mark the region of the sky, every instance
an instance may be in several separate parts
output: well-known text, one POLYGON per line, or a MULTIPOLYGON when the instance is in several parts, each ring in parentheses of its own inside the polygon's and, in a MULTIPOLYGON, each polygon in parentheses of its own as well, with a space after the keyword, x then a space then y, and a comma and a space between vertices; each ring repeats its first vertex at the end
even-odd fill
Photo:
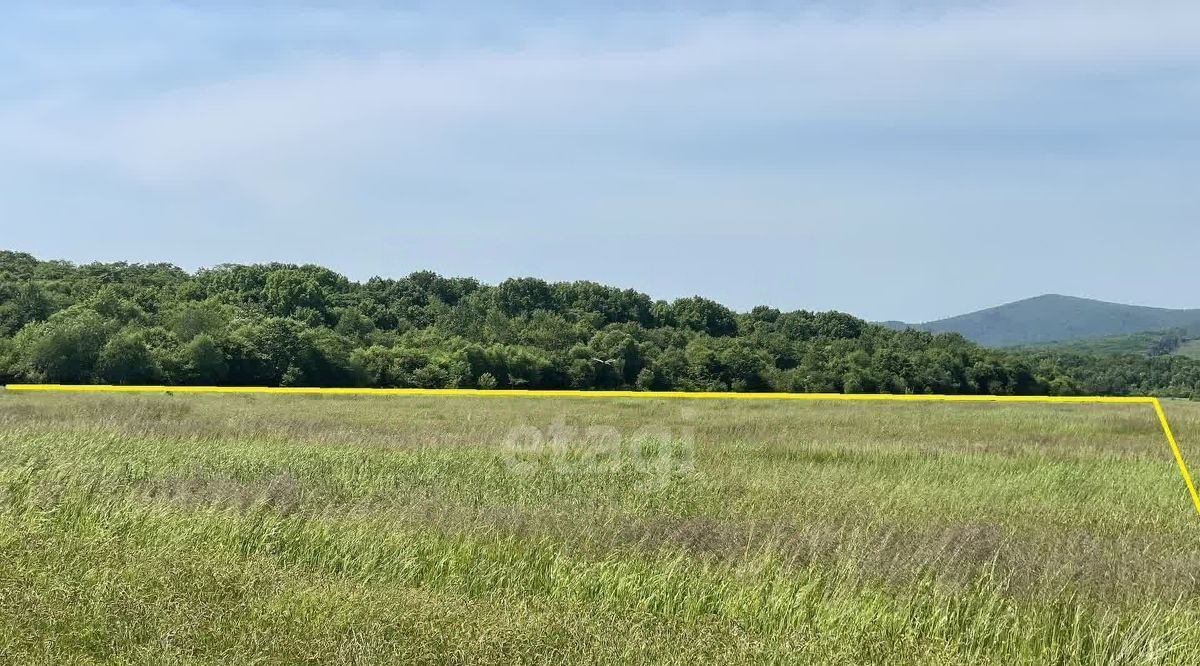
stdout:
POLYGON ((925 321, 1048 292, 1167 307, 1200 307, 1196 270, 1200 231, 1200 1, 1178 0, 710 2, 355 2, 17 2, 0 11, 0 247, 74 261, 170 262, 191 270, 220 263, 274 261, 322 264, 358 280, 426 269, 495 282, 514 276, 593 280, 669 298, 700 294, 737 308, 837 309, 875 320, 925 321))

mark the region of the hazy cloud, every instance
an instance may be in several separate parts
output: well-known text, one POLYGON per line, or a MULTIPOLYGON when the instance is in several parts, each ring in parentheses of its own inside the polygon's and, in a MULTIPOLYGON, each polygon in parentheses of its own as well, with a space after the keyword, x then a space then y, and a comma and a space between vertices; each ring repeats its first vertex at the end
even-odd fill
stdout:
MULTIPOLYGON (((25 27, 42 31, 1 48, 0 170, 94 173, 185 202, 222 197, 241 202, 244 217, 289 216, 299 224, 337 213, 369 228, 382 217, 416 216, 468 234, 503 229, 569 228, 580 233, 715 232, 735 219, 745 233, 829 235, 815 224, 878 229, 888 217, 917 229, 910 237, 944 233, 960 211, 980 211, 1022 190, 1060 220, 1068 192, 1086 192, 1095 179, 1122 176, 1143 196, 1163 196, 1161 172, 1195 165, 1200 72, 1200 3, 1144 2, 1053 2, 824 5, 801 11, 692 9, 552 11, 533 5, 505 13, 468 3, 437 10, 243 8, 242 4, 159 4, 109 11, 24 11, 25 27), (1029 178, 1059 177, 1055 193, 1029 178)), ((1179 192, 1169 210, 1186 215, 1195 198, 1179 192)))

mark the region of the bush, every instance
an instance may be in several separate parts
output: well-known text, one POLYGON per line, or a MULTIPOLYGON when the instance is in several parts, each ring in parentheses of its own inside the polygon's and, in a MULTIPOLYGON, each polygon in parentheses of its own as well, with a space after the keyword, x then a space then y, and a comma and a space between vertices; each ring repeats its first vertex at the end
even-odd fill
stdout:
POLYGON ((16 337, 15 343, 20 361, 28 370, 30 378, 58 383, 89 383, 94 379, 96 364, 107 341, 108 331, 113 326, 93 310, 85 308, 73 308, 56 314, 44 322, 34 322, 23 327, 16 337))
POLYGON ((120 384, 153 384, 159 382, 162 374, 145 343, 134 333, 124 332, 110 339, 99 354, 97 365, 98 378, 107 383, 120 384))

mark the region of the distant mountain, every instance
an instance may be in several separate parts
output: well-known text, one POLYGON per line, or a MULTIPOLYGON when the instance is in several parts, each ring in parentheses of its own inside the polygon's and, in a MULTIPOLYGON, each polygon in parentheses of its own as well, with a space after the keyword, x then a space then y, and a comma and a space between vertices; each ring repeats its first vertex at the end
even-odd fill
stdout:
POLYGON ((899 322, 882 322, 886 327, 897 328, 911 327, 932 332, 956 332, 973 341, 990 346, 1016 346, 1177 329, 1182 329, 1188 334, 1200 337, 1200 309, 1180 310, 1120 304, 1060 295, 1044 295, 945 319, 919 324, 906 324, 899 322))

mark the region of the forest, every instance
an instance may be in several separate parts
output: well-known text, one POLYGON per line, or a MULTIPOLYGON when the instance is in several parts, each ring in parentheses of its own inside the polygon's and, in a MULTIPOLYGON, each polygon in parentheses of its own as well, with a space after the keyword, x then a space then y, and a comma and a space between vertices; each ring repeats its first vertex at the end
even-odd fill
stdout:
POLYGON ((1200 361, 1186 357, 1082 353, 1052 349, 989 349, 954 334, 888 329, 840 312, 783 311, 763 305, 741 313, 698 295, 665 302, 636 291, 584 281, 550 282, 534 278, 512 278, 495 285, 423 271, 396 279, 376 277, 360 283, 321 266, 284 264, 220 265, 191 273, 170 264, 96 263, 81 265, 0 250, 0 380, 8 382, 204 385, 324 386, 814 392, 1152 395, 1200 398, 1200 361))

